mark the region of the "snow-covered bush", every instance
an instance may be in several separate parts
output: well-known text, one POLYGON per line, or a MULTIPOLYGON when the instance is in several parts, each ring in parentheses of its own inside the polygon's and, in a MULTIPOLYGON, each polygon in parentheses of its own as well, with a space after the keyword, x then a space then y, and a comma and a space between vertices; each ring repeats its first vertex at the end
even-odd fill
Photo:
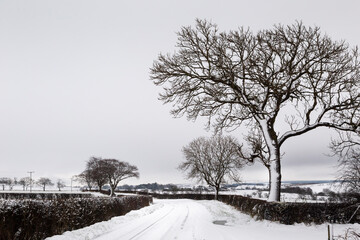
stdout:
POLYGON ((9 239, 23 239, 34 240, 41 239, 70 230, 73 230, 85 227, 100 221, 104 221, 116 216, 123 215, 130 211, 149 205, 152 199, 146 196, 125 196, 117 198, 76 198, 49 200, 0 200, 0 239, 6 240, 9 239))

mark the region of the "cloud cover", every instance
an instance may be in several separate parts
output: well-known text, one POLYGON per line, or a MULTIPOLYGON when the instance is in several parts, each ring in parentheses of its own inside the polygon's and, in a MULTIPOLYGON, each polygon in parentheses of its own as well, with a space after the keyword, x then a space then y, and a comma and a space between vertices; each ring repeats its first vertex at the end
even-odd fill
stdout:
MULTIPOLYGON (((165 53, 175 51, 176 33, 182 26, 193 25, 195 18, 206 18, 218 24, 220 30, 231 30, 243 25, 254 31, 270 27, 275 24, 291 24, 300 19, 306 25, 317 25, 333 39, 344 39, 353 46, 360 43, 360 34, 358 30, 360 4, 357 0, 334 1, 287 1, 283 0, 267 1, 204 0, 194 1, 187 0, 179 1, 134 1, 58 0, 12 1, 0 1, 0 111, 2 115, 0 121, 0 176, 17 177, 27 176, 27 171, 35 171, 34 177, 68 178, 83 171, 87 159, 91 156, 101 156, 105 158, 116 158, 138 166, 141 179, 126 181, 134 184, 146 182, 175 183, 186 182, 176 167, 182 161, 181 148, 197 136, 212 135, 204 130, 205 118, 190 123, 186 118, 174 119, 169 115, 170 105, 164 105, 157 99, 160 88, 154 86, 149 79, 149 69, 160 52, 165 53)), ((293 139, 282 148, 285 152, 282 169, 284 180, 311 179, 329 179, 334 178, 336 159, 325 156, 331 133, 324 129, 293 139)), ((243 171, 243 181, 267 181, 267 170, 257 164, 243 171)), ((238 130, 230 133, 241 140, 242 132, 238 130)))

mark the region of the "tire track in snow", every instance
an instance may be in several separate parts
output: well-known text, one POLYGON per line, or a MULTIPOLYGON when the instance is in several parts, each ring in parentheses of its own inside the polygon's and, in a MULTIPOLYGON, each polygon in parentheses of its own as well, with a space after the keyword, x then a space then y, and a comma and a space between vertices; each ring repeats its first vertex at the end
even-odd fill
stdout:
POLYGON ((137 239, 139 237, 154 226, 154 225, 158 223, 171 213, 175 208, 174 205, 171 210, 161 217, 151 224, 140 231, 134 235, 130 238, 128 239, 130 240, 137 239))
POLYGON ((181 230, 183 230, 185 224, 188 218, 189 214, 189 207, 187 204, 186 209, 187 207, 187 213, 184 220, 182 221, 181 226, 181 230))

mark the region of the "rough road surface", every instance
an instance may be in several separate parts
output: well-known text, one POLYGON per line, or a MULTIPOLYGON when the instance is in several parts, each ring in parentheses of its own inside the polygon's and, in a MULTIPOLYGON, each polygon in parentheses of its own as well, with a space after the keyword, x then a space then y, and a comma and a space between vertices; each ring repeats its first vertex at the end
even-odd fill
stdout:
MULTIPOLYGON (((108 221, 95 224, 85 228, 65 233, 61 235, 48 238, 48 240, 80 239, 113 240, 134 240, 138 239, 145 240, 155 240, 162 239, 166 240, 177 239, 185 240, 200 239, 212 240, 227 239, 231 240, 250 239, 264 239, 269 240, 273 239, 280 240, 327 239, 327 224, 308 226, 301 224, 291 226, 283 225, 266 221, 255 221, 250 217, 239 212, 235 209, 222 203, 215 201, 198 201, 181 199, 179 200, 155 200, 153 205, 136 211, 133 211, 124 216, 114 218, 108 221)), ((360 224, 354 225, 334 225, 334 235, 344 233, 345 229, 351 227, 360 231, 360 224)))

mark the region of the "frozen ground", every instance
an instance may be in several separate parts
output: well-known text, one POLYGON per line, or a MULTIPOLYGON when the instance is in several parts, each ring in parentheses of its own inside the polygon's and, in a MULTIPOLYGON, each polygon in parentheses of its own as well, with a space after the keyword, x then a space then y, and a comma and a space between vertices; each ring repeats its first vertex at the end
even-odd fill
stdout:
MULTIPOLYGON (((239 240, 240 239, 293 240, 312 240, 327 239, 327 224, 306 226, 307 225, 299 224, 289 226, 267 221, 255 221, 249 216, 241 213, 232 207, 220 202, 214 201, 197 201, 185 199, 171 200, 159 200, 155 199, 154 204, 136 211, 132 211, 125 216, 115 217, 108 221, 97 223, 88 227, 48 238, 46 240, 88 240, 92 239, 101 240, 121 240, 132 239, 155 240, 162 239, 166 240, 175 239, 183 240, 200 239, 212 240, 229 239, 239 240)), ((344 233, 347 228, 352 228, 360 233, 360 224, 341 225, 335 224, 333 227, 335 236, 344 233)))

